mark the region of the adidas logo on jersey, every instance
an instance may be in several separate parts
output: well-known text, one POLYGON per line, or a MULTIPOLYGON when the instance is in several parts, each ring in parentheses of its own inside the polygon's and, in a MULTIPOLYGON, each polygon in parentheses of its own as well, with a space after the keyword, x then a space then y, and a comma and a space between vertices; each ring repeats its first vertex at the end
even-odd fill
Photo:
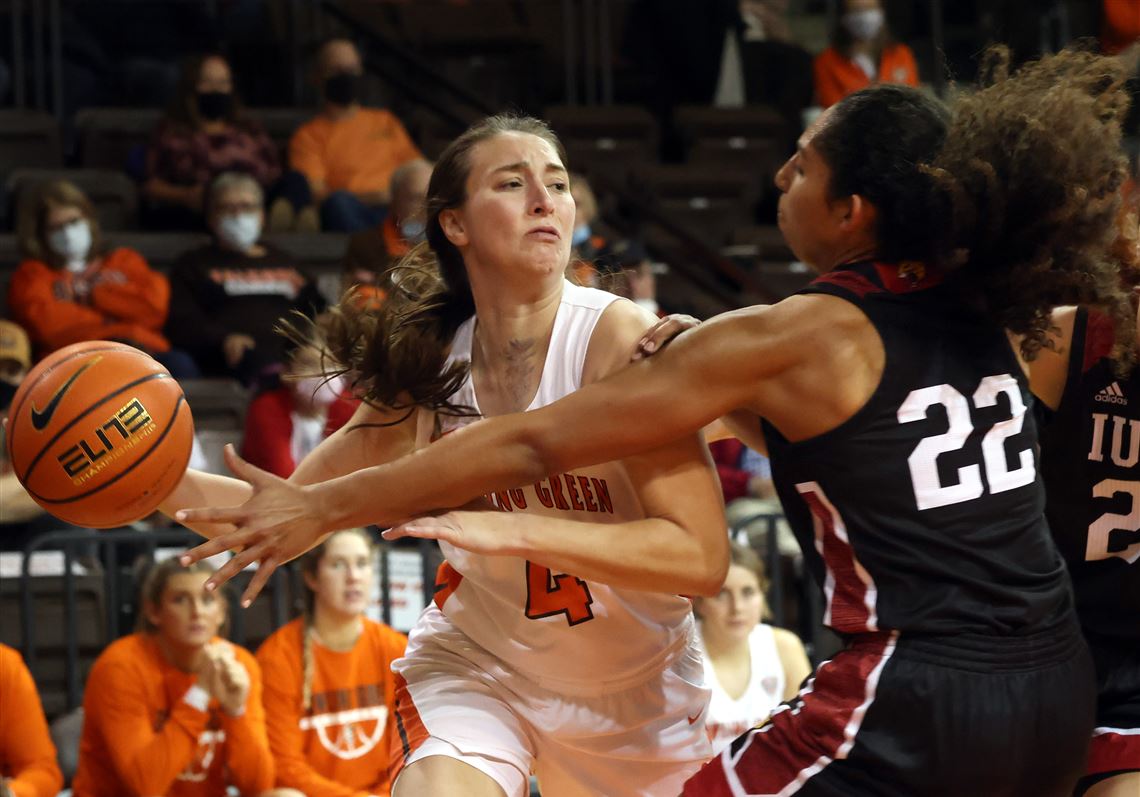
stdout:
POLYGON ((1096 401, 1123 405, 1127 405, 1127 401, 1118 383, 1114 382, 1097 393, 1094 397, 1096 401))

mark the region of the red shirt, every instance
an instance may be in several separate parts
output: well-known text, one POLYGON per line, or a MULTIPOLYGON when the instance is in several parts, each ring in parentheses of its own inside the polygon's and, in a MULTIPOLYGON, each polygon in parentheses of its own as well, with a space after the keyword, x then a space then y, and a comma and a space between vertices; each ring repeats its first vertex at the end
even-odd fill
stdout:
MULTIPOLYGON (((287 479, 296 467, 292 452, 293 421, 292 416, 294 405, 292 386, 287 384, 276 389, 264 392, 254 398, 248 409, 241 454, 246 460, 259 467, 287 479)), ((352 416, 359 404, 359 400, 343 397, 333 402, 329 407, 324 433, 325 438, 344 425, 352 416)))

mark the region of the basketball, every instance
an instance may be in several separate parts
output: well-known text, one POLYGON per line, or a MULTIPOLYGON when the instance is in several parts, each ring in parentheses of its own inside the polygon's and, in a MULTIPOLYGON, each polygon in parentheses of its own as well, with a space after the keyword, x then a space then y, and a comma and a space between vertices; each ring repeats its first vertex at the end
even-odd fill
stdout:
POLYGON ((188 463, 193 443, 193 420, 180 386, 160 363, 144 352, 127 345, 110 341, 88 341, 62 348, 41 361, 22 382, 11 403, 7 433, 8 452, 14 472, 31 497, 46 510, 63 521, 84 527, 105 528, 131 523, 152 513, 177 485, 188 463))

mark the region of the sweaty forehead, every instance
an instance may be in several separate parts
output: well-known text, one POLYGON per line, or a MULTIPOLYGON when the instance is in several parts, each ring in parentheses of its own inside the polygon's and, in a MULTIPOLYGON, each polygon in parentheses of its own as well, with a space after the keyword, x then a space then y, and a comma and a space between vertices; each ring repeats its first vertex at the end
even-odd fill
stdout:
POLYGON ((501 168, 516 164, 526 164, 527 168, 536 169, 541 173, 551 163, 563 169, 562 161, 554 147, 546 140, 533 134, 516 132, 509 132, 497 135, 478 144, 472 152, 471 175, 473 179, 487 178, 501 168))

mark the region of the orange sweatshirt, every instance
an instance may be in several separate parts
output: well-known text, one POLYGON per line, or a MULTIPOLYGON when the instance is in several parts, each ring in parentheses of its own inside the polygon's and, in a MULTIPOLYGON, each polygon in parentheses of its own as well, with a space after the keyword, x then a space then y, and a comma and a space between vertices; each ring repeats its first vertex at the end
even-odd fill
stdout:
POLYGON ((404 654, 407 637, 383 625, 365 618, 363 632, 351 651, 337 652, 312 641, 311 709, 302 711, 303 677, 303 619, 297 619, 278 630, 263 643, 257 654, 265 679, 264 699, 270 742, 277 768, 277 786, 298 789, 310 797, 360 797, 389 794, 388 771, 394 723, 394 683, 390 663, 404 654))
POLYGON ((294 133, 289 146, 290 167, 304 174, 309 181, 323 181, 328 191, 346 190, 357 193, 387 190, 394 170, 404 163, 422 157, 398 118, 387 110, 361 107, 349 118, 333 121, 322 115, 307 122, 294 133))
MULTIPOLYGON (((821 107, 828 108, 853 92, 869 87, 873 81, 859 65, 844 56, 832 46, 815 58, 813 69, 816 100, 821 107)), ((917 86, 919 82, 917 67, 913 53, 905 44, 892 44, 883 49, 880 59, 876 83, 887 83, 917 86)))
POLYGON ((52 797, 63 788, 63 777, 57 762, 56 750, 51 738, 35 683, 20 654, 12 648, 0 643, 0 778, 8 778, 6 786, 15 797, 52 797))
POLYGON ((223 797, 229 784, 238 788, 242 795, 255 795, 272 787, 275 772, 266 736, 259 667, 251 653, 235 645, 236 657, 249 674, 251 683, 243 714, 231 718, 212 698, 204 711, 187 700, 198 676, 181 671, 167 661, 151 634, 138 633, 120 639, 108 646, 92 666, 85 688, 85 720, 80 745, 79 765, 72 785, 74 797, 155 797, 223 797))
POLYGON ((131 249, 114 249, 91 263, 86 271, 78 274, 55 268, 42 261, 25 259, 12 275, 8 293, 8 306, 16 321, 26 328, 40 356, 79 341, 102 339, 120 339, 151 351, 166 352, 171 346, 159 331, 166 319, 171 290, 166 277, 149 266, 139 253, 131 249))

